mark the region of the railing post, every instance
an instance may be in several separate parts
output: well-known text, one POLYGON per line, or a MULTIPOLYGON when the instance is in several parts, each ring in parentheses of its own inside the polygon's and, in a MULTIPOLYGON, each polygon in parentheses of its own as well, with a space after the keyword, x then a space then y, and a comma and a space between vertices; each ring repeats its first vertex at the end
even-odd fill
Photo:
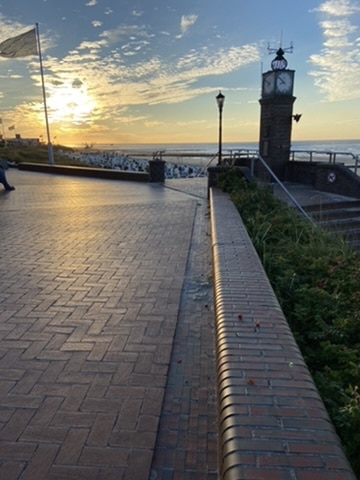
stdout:
POLYGON ((250 165, 250 169, 251 177, 254 178, 255 172, 255 157, 251 157, 250 165))

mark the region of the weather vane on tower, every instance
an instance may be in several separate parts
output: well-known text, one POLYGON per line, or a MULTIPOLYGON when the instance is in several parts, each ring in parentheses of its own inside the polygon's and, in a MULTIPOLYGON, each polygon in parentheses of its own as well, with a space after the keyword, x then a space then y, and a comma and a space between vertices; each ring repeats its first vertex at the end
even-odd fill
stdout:
POLYGON ((280 47, 276 49, 272 48, 268 44, 268 54, 272 54, 276 53, 276 57, 272 60, 271 65, 271 67, 273 71, 282 70, 286 69, 288 64, 287 60, 284 58, 284 54, 287 53, 293 53, 293 44, 291 41, 290 46, 291 47, 282 48, 281 44, 280 42, 280 47))

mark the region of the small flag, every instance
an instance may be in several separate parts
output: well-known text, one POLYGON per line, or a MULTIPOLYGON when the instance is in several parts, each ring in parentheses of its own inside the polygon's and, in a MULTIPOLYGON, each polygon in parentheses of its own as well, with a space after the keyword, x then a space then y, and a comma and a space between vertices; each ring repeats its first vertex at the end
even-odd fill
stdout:
POLYGON ((8 129, 9 130, 15 130, 15 125, 11 125, 13 126, 9 126, 8 129))
POLYGON ((15 58, 28 56, 38 54, 36 36, 36 29, 31 30, 15 37, 10 38, 0 43, 0 56, 8 58, 15 58))

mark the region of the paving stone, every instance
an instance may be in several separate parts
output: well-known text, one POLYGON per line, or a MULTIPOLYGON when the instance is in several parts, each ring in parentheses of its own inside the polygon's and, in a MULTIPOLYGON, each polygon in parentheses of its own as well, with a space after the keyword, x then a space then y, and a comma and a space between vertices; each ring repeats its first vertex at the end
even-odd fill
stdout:
POLYGON ((185 479, 217 479, 217 411, 215 391, 215 362, 212 301, 211 264, 207 215, 207 202, 198 200, 197 204, 196 221, 194 225, 193 237, 182 294, 176 332, 167 382, 166 391, 152 467, 150 480, 185 479))
MULTIPOLYGON (((214 378, 207 365, 213 363, 212 312, 203 308, 204 296, 196 297, 211 290, 211 284, 197 285, 210 273, 209 248, 205 241, 208 229, 206 179, 192 179, 193 187, 180 180, 176 190, 170 185, 150 185, 104 180, 63 177, 23 171, 11 171, 16 190, 12 195, 0 195, 0 241, 4 247, 0 253, 0 277, 2 281, 0 298, 0 477, 25 480, 77 479, 147 479, 150 475, 154 450, 162 447, 157 442, 159 423, 163 416, 164 394, 172 385, 167 382, 169 367, 179 369, 179 358, 188 359, 190 367, 181 375, 181 382, 193 382, 194 399, 184 402, 188 413, 207 415, 199 406, 198 388, 213 387, 214 378), (193 337, 188 343, 181 340, 185 350, 174 355, 173 344, 178 335, 180 321, 184 318, 193 327, 185 331, 193 337), (193 347, 194 342, 200 343, 202 321, 208 330, 206 345, 193 347), (196 378, 202 370, 194 365, 200 359, 206 378, 205 386, 196 378)), ((206 450, 206 423, 188 422, 194 430, 199 429, 201 448, 206 450)), ((185 466, 186 455, 182 452, 173 467, 179 473, 185 466)), ((208 396, 203 392, 202 405, 206 404, 208 396)))

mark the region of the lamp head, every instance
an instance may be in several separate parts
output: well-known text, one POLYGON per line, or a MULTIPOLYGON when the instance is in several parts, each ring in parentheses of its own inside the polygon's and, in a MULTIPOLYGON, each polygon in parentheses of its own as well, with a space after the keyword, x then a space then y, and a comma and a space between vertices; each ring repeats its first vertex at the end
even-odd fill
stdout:
POLYGON ((219 93, 216 97, 216 99, 219 110, 221 110, 223 107, 225 99, 225 97, 221 92, 220 90, 219 93))

